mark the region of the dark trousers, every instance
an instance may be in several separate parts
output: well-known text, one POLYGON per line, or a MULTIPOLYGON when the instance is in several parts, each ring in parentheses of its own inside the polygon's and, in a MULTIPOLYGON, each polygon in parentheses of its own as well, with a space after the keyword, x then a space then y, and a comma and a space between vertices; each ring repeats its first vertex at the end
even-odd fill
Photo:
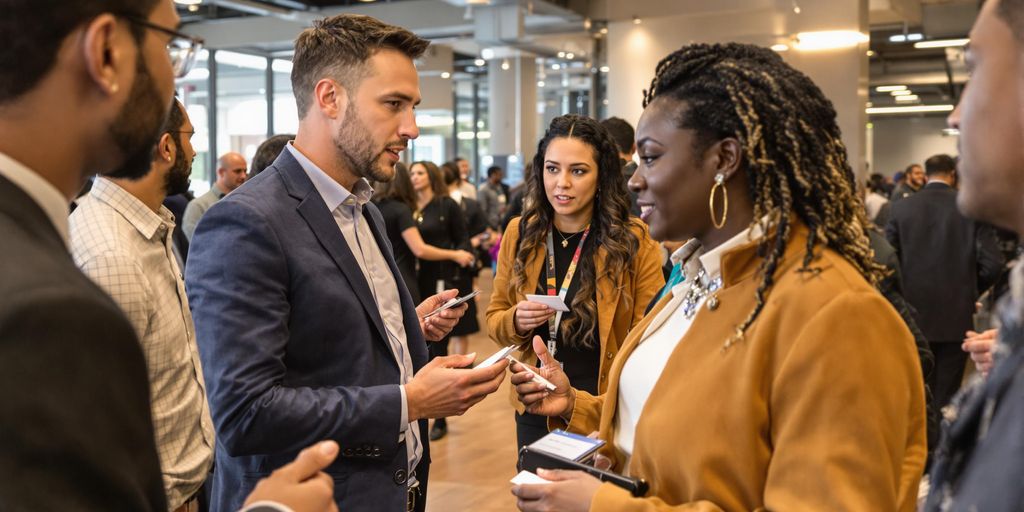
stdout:
POLYGON ((936 411, 940 411, 941 418, 941 408, 949 404, 952 398, 959 389, 964 375, 967 362, 968 354, 962 350, 960 342, 932 342, 930 346, 935 358, 935 366, 928 380, 928 384, 932 392, 932 403, 936 411))
POLYGON ((547 418, 543 416, 527 413, 523 414, 515 413, 517 437, 517 444, 519 449, 536 441, 543 437, 549 433, 547 426, 547 418))

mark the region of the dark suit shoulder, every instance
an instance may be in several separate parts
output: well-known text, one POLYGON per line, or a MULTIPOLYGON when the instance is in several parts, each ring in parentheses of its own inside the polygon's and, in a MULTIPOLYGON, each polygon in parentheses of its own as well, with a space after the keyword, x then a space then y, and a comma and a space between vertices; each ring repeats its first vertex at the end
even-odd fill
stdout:
POLYGON ((132 327, 115 303, 75 268, 67 253, 59 253, 0 222, 0 236, 7 235, 4 262, 0 270, 0 392, 5 396, 0 405, 0 475, 0 503, 17 503, 26 510, 109 510, 112 505, 125 510, 166 510, 160 470, 153 437, 146 363, 132 327), (25 468, 46 468, 31 472, 25 468))

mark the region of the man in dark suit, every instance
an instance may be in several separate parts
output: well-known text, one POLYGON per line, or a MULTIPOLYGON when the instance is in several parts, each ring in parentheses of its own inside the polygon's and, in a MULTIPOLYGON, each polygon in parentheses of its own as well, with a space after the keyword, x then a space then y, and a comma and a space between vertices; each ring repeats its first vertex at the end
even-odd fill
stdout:
MULTIPOLYGON (((146 362, 132 327, 116 304, 75 267, 67 248, 69 202, 90 173, 127 177, 143 175, 172 98, 174 71, 185 72, 188 66, 169 58, 167 47, 179 20, 171 0, 5 0, 0 29, 10 43, 0 46, 0 239, 4 243, 0 259, 0 394, 0 507, 4 510, 167 511, 151 420, 146 362)), ((331 481, 318 471, 332 460, 333 441, 308 452, 285 472, 262 483, 252 502, 278 498, 294 510, 325 510, 317 500, 330 494, 331 481)), ((248 510, 283 510, 257 506, 248 510)))
POLYGON ((233 511, 256 478, 269 474, 311 441, 325 438, 339 441, 342 456, 325 471, 334 479, 336 504, 344 511, 387 511, 424 510, 429 460, 425 419, 458 415, 499 387, 507 362, 480 369, 460 369, 473 362, 475 354, 436 358, 428 365, 426 340, 441 340, 464 313, 465 305, 427 316, 458 292, 450 289, 415 306, 397 269, 379 210, 370 200, 370 181, 390 181, 401 150, 418 134, 413 107, 420 101, 419 82, 413 62, 429 44, 408 31, 366 16, 340 15, 318 21, 297 37, 291 79, 301 122, 295 138, 271 166, 210 208, 196 229, 185 277, 218 441, 212 509, 233 511))
MULTIPOLYGON (((1024 509, 1024 486, 1020 485, 1024 467, 1024 300, 1024 269, 1019 262, 1011 273, 1010 292, 1000 302, 998 314, 1000 324, 994 356, 994 364, 987 377, 974 379, 954 401, 946 418, 942 438, 931 474, 930 491, 925 508, 928 512, 953 511, 1017 512, 1024 509)), ((971 45, 967 52, 967 66, 971 73, 971 81, 948 120, 951 127, 959 129, 961 191, 958 200, 959 207, 966 215, 1024 235, 1024 118, 1024 96, 1020 95, 1024 87, 1024 0, 989 0, 983 5, 970 35, 971 45)))
POLYGON ((903 288, 906 299, 916 311, 917 324, 930 344, 935 358, 935 367, 929 380, 929 386, 933 393, 933 404, 938 410, 947 403, 959 388, 966 365, 966 355, 959 346, 968 331, 973 329, 973 316, 978 296, 998 278, 1003 262, 991 227, 977 224, 959 213, 956 206, 957 192, 952 186, 955 182, 956 164, 951 156, 937 154, 926 161, 925 166, 928 182, 919 192, 892 205, 890 220, 886 227, 886 237, 898 253, 903 275, 903 288))

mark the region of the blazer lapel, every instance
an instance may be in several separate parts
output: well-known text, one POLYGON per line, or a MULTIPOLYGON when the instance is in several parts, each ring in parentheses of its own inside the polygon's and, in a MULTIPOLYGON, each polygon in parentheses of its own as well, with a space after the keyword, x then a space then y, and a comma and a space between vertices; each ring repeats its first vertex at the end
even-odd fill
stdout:
POLYGON ((331 213, 327 208, 322 198, 299 163, 291 155, 289 151, 283 151, 275 164, 280 170, 290 195, 300 200, 297 210, 299 214, 306 222, 322 246, 349 283, 366 312, 374 323, 384 343, 390 348, 386 331, 375 300, 356 259, 351 251, 331 213))

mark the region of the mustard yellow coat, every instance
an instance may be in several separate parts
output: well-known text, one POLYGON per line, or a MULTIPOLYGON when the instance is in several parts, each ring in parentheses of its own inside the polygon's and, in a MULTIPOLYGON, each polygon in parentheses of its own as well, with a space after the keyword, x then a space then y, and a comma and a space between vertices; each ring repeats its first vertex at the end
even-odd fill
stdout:
MULTIPOLYGON (((807 227, 796 225, 764 310, 741 341, 723 352, 723 344, 754 306, 754 292, 760 281, 754 242, 724 253, 721 265, 724 288, 717 293, 721 304, 714 312, 703 306, 672 353, 639 418, 629 472, 650 482, 651 488, 646 498, 635 498, 613 484, 604 484, 593 499, 591 511, 850 511, 854 512, 913 511, 926 456, 925 405, 919 362, 911 335, 889 303, 838 253, 824 248, 812 265, 821 273, 798 272, 805 250, 807 227)), ((568 429, 583 434, 598 430, 619 471, 624 457, 614 447, 618 385, 622 369, 650 322, 671 298, 666 296, 632 332, 611 367, 610 384, 602 397, 579 392, 568 429)), ((551 419, 548 426, 566 428, 560 419, 551 419)))
MULTIPOLYGON (((598 329, 602 356, 599 371, 598 389, 601 393, 607 388, 609 367, 627 334, 643 317, 646 308, 665 283, 661 268, 661 253, 658 244, 650 237, 647 226, 633 217, 630 228, 641 243, 632 263, 632 274, 609 275, 602 264, 608 253, 599 245, 594 254, 598 278, 597 289, 598 329)), ((520 217, 510 222, 501 241, 497 269, 493 284, 493 295, 486 311, 486 322, 489 335, 499 346, 518 345, 530 340, 531 336, 520 336, 516 333, 513 320, 517 303, 525 299, 525 295, 514 290, 512 275, 519 232, 520 217)), ((547 255, 545 245, 541 244, 528 261, 526 267, 526 283, 533 283, 527 292, 532 293, 543 271, 547 255)), ((517 356, 521 361, 536 364, 537 357, 528 343, 526 350, 517 356)), ((523 409, 512 388, 511 403, 521 413, 523 409)))

